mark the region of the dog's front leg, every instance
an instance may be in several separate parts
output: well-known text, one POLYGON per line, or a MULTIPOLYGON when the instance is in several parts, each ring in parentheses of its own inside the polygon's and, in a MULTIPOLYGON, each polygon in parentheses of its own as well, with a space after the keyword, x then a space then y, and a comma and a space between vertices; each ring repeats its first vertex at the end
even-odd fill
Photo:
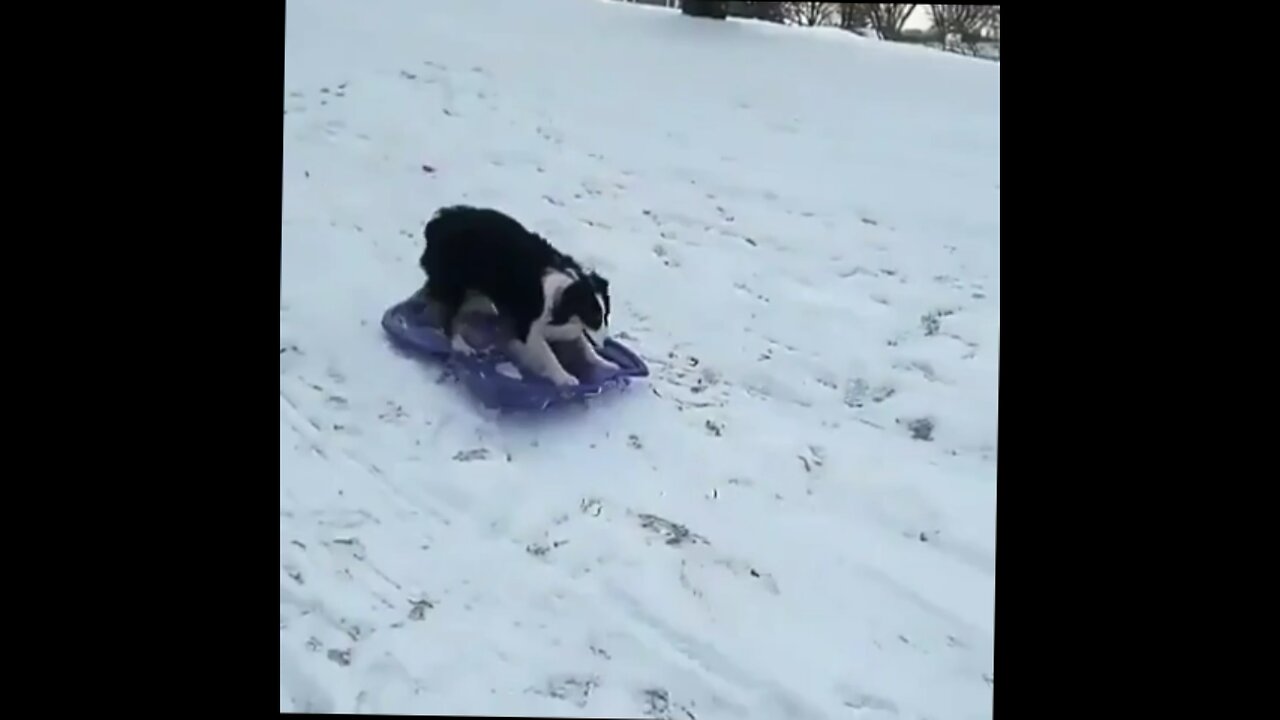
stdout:
POLYGON ((584 358, 592 365, 597 368, 608 371, 613 372, 620 370, 619 366, 611 361, 601 356, 590 341, 584 336, 579 336, 575 341, 584 358))
POLYGON ((461 331, 455 328, 454 333, 450 341, 451 349, 456 353, 470 357, 476 354, 476 350, 469 344, 463 336, 461 331))
POLYGON ((529 334, 528 343, 513 339, 512 344, 515 353, 524 364, 537 373, 549 379, 555 384, 562 387, 580 385, 579 380, 567 371, 560 363, 546 339, 537 333, 529 334))

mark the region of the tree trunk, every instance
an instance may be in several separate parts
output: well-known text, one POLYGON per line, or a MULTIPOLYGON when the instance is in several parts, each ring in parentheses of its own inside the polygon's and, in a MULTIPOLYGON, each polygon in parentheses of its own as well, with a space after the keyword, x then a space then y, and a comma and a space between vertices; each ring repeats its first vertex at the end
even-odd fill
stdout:
POLYGON ((903 25, 917 6, 916 4, 869 4, 871 24, 884 40, 898 40, 901 36, 903 25))

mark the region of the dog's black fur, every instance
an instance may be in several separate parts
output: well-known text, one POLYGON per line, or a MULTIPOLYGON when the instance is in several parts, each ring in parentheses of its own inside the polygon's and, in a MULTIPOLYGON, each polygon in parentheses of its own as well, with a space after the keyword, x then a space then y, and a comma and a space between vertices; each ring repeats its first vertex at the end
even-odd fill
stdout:
POLYGON ((549 312, 549 326, 564 326, 576 317, 588 329, 598 331, 607 327, 610 309, 608 281, 595 272, 586 272, 574 258, 556 249, 543 237, 527 229, 513 218, 497 210, 459 205, 440 209, 424 228, 426 246, 419 264, 427 276, 425 294, 442 305, 442 328, 451 341, 454 334, 454 322, 470 291, 486 296, 501 314, 511 319, 518 340, 528 343, 530 331, 537 320, 549 312), (556 300, 544 297, 544 277, 551 272, 563 273, 573 279, 556 300))

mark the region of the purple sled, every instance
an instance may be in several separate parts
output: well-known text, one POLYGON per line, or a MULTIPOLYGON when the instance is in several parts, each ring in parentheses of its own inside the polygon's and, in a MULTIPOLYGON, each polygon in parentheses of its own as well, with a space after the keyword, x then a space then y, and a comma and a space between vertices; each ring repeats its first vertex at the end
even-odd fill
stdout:
POLYGON ((581 401, 609 390, 625 388, 633 378, 648 377, 649 370, 641 358, 621 343, 611 339, 598 349, 599 354, 620 367, 618 371, 603 371, 588 364, 571 345, 553 344, 553 349, 566 369, 581 380, 578 386, 561 388, 543 377, 520 367, 502 348, 512 334, 510 326, 495 314, 463 313, 457 321, 458 331, 476 353, 468 355, 454 351, 440 328, 437 309, 419 293, 393 306, 383 314, 382 326, 391 339, 400 347, 414 354, 437 360, 451 367, 471 393, 486 407, 509 411, 544 410, 556 405, 581 401))

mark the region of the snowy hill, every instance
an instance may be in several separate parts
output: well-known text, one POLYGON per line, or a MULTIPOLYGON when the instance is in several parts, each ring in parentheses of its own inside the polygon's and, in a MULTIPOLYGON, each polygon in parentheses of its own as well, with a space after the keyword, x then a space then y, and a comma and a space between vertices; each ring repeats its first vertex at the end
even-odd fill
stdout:
POLYGON ((289 0, 287 22, 281 331, 281 710, 687 718, 971 719, 991 715, 999 297, 999 65, 845 34, 693 19, 625 4, 577 0, 289 0), (551 417, 499 419, 485 413, 435 368, 391 351, 378 323, 382 310, 419 287, 423 223, 438 207, 459 202, 500 207, 605 272, 615 292, 614 330, 649 361, 654 376, 624 392, 551 417))

